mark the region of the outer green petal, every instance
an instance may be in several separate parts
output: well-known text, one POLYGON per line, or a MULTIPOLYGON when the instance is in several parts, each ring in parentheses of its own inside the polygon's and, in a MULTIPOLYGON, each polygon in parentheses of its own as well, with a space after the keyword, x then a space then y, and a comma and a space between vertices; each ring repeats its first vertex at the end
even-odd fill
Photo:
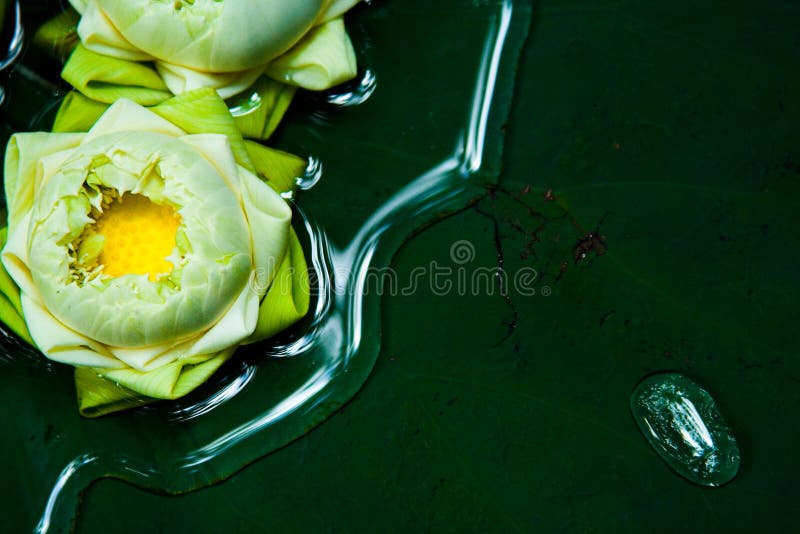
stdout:
POLYGON ((0 296, 0 321, 11 329, 15 334, 31 345, 35 346, 25 323, 23 316, 16 310, 15 305, 10 302, 5 296, 0 296))
POLYGON ((276 81, 264 76, 259 79, 251 90, 229 101, 230 110, 238 127, 244 137, 265 140, 269 138, 280 123, 296 93, 296 87, 276 81))
POLYGON ((233 119, 224 101, 218 96, 214 90, 206 88, 193 91, 176 96, 152 108, 151 111, 166 119, 190 134, 199 134, 212 133, 227 135, 237 163, 252 171, 254 167, 244 144, 244 140, 233 119))
POLYGON ((308 89, 318 91, 324 90, 354 78, 357 73, 357 67, 355 53, 342 19, 338 18, 330 21, 314 29, 299 43, 288 52, 271 63, 267 67, 266 74, 272 78, 308 89))
MULTIPOLYGON (((9 276, 4 268, 0 265, 0 293, 3 295, 0 298, 0 321, 7 325, 10 329, 33 346, 33 342, 24 320, 20 298, 20 292, 19 288, 9 276)), ((7 239, 8 228, 5 227, 0 230, 0 248, 4 247, 7 239)))
MULTIPOLYGON (((20 315, 22 315, 22 308, 20 300, 20 295, 19 288, 10 277, 5 269, 0 266, 0 291, 6 298, 16 312, 20 315)), ((8 233, 8 227, 0 228, 0 248, 4 247, 7 241, 8 233)))
POLYGON ((246 141, 246 146, 256 169, 256 174, 278 193, 292 192, 296 186, 297 179, 303 176, 307 166, 307 161, 295 155, 273 149, 252 141, 246 141))
POLYGON ((246 343, 253 343, 273 336, 297 322, 307 314, 310 300, 310 287, 307 266, 301 245, 293 229, 290 233, 290 239, 288 249, 280 268, 260 306, 258 323, 255 332, 246 343))
POLYGON ((217 354, 197 356, 176 361, 151 371, 143 372, 128 368, 116 370, 97 369, 96 372, 111 381, 139 394, 158 399, 177 399, 187 394, 207 380, 222 364, 230 358, 235 349, 231 348, 217 354))
POLYGON ((33 43, 55 58, 63 62, 80 42, 77 32, 77 26, 81 17, 75 10, 67 9, 62 12, 39 27, 34 36, 33 43))
POLYGON ((76 367, 75 372, 75 381, 79 411, 85 417, 92 418, 152 403, 157 399, 143 396, 133 391, 116 384, 105 378, 93 369, 85 367, 76 367))
POLYGON ((86 96, 94 100, 110 104, 121 98, 126 98, 145 106, 150 106, 160 103, 172 96, 168 88, 155 70, 145 64, 98 54, 80 45, 74 49, 61 74, 62 78, 86 96))
POLYGON ((83 95, 79 92, 73 90, 64 97, 58 111, 52 129, 53 132, 85 132, 89 130, 108 108, 108 104, 95 101, 83 95))

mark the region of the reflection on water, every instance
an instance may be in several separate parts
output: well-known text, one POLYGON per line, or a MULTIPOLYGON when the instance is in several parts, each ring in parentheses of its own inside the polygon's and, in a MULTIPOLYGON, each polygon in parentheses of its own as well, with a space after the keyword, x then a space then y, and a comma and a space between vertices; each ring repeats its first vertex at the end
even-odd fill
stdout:
POLYGON ((303 176, 299 177, 296 182, 297 186, 300 190, 309 190, 315 186, 323 176, 323 166, 322 162, 311 155, 309 158, 307 167, 303 176))
MULTIPOLYGON (((4 70, 16 60, 22 50, 24 34, 19 2, 9 2, 5 0, 0 0, 0 71, 4 70)), ((4 88, 0 85, 0 106, 4 103, 6 97, 6 93, 4 88)))
POLYGON ((280 358, 300 355, 321 344, 320 340, 324 332, 324 327, 331 315, 334 306, 333 291, 333 277, 334 267, 330 243, 326 235, 320 226, 309 219, 303 210, 296 206, 294 211, 298 214, 307 238, 310 252, 308 256, 312 295, 316 299, 312 302, 311 321, 298 338, 283 342, 279 341, 268 348, 266 352, 267 356, 280 358))
MULTIPOLYGON (((393 250, 386 250, 390 235, 398 239, 435 211, 460 204, 476 187, 470 179, 481 169, 487 126, 501 59, 513 14, 513 1, 505 0, 490 19, 467 121, 451 155, 406 185, 368 218, 349 244, 337 248, 327 237, 325 231, 299 208, 295 207, 298 234, 307 244, 315 289, 312 314, 302 332, 267 349, 269 356, 282 358, 304 356, 312 363, 306 375, 299 379, 292 393, 265 407, 249 421, 234 425, 222 434, 178 456, 172 464, 155 468, 129 458, 88 454, 77 458, 63 470, 56 481, 38 527, 39 531, 46 532, 56 517, 59 521, 72 516, 77 494, 92 480, 101 476, 118 476, 147 487, 157 487, 170 491, 183 491, 209 482, 209 472, 226 477, 235 469, 222 467, 222 475, 210 468, 232 449, 248 451, 237 467, 264 454, 263 448, 241 449, 253 436, 260 434, 260 441, 268 441, 267 428, 293 422, 300 432, 309 430, 309 422, 297 418, 304 415, 315 424, 331 413, 332 383, 347 382, 352 395, 358 390, 366 377, 350 373, 350 362, 355 358, 376 358, 378 349, 377 340, 367 348, 362 333, 366 321, 374 321, 379 311, 377 296, 365 297, 364 292, 368 269, 387 261, 393 250)), ((178 403, 162 412, 176 425, 186 424, 221 407, 246 388, 258 371, 256 367, 244 362, 238 367, 228 367, 230 375, 214 392, 190 403, 178 403)), ((375 90, 377 83, 373 71, 367 70, 357 84, 342 93, 330 93, 326 101, 337 106, 350 106, 364 102, 375 90)), ((322 164, 312 158, 307 174, 298 183, 301 189, 312 188, 322 176, 322 164)), ((268 451, 286 443, 270 443, 268 451)))
POLYGON ((0 1, 0 6, 3 6, 3 12, 0 16, 0 26, 3 28, 0 31, 0 70, 3 70, 16 60, 22 50, 24 34, 19 2, 14 2, 0 1))
POLYGON ((367 69, 356 82, 352 82, 348 85, 355 83, 355 87, 351 89, 338 92, 330 92, 326 98, 327 102, 339 107, 348 107, 362 104, 369 99, 377 88, 377 78, 371 69, 367 69))
POLYGON ((220 389, 209 396, 185 406, 181 402, 167 404, 164 411, 167 419, 172 422, 178 422, 187 421, 206 414, 233 398, 247 386, 256 374, 257 366, 245 361, 235 361, 234 364, 238 367, 233 374, 232 378, 220 389))

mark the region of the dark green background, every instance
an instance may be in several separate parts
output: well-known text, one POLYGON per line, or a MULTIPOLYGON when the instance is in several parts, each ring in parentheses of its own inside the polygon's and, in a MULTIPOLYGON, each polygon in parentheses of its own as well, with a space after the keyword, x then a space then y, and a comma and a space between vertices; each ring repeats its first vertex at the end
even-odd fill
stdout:
MULTIPOLYGON (((437 296, 425 286, 412 296, 384 296, 382 350, 374 370, 359 395, 309 435, 255 463, 222 484, 179 497, 157 496, 116 481, 99 481, 83 496, 77 532, 164 530, 169 532, 270 530, 359 531, 381 530, 700 531, 773 529, 788 527, 799 496, 796 487, 800 366, 797 355, 798 252, 800 76, 800 5, 795 2, 586 1, 539 1, 519 69, 499 184, 471 205, 409 239, 392 261, 402 280, 432 260, 451 266, 450 245, 467 238, 477 249, 466 269, 497 266, 499 252, 509 274, 528 266, 538 270, 537 291, 549 286, 551 295, 490 294, 437 296), (680 370, 710 390, 739 439, 744 461, 738 478, 721 489, 695 487, 670 471, 641 436, 628 411, 629 394, 641 377, 658 370, 680 370), (607 252, 575 263, 573 246, 593 229, 604 237, 607 252)), ((399 0, 380 2, 378 12, 390 12, 399 0)))

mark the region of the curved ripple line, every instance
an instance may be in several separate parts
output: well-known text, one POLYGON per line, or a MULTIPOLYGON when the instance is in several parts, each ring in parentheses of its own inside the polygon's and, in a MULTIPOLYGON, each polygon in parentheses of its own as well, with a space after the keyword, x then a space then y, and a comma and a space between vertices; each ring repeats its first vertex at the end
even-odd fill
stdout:
POLYGON ((64 489, 70 481, 74 480, 76 474, 79 470, 83 470, 87 466, 96 464, 99 457, 92 454, 84 454, 74 459, 64 467, 57 478, 53 488, 50 493, 43 513, 39 521, 34 530, 37 533, 47 533, 52 525, 54 511, 61 500, 64 489))
POLYGON ((4 69, 13 63, 19 56, 22 50, 23 46, 25 32, 22 22, 21 10, 19 0, 14 1, 14 18, 13 22, 14 28, 14 32, 7 46, 6 55, 0 62, 0 70, 4 69))
POLYGON ((378 84, 376 74, 370 69, 366 69, 358 84, 353 90, 342 93, 332 93, 327 96, 326 101, 330 104, 340 107, 348 107, 360 105, 367 101, 373 94, 377 88, 378 84))
POLYGON ((242 362, 242 371, 236 375, 235 379, 222 388, 201 401, 169 411, 167 415, 167 419, 172 422, 177 422, 188 421, 210 412, 233 398, 247 386, 255 376, 258 367, 242 362))
POLYGON ((317 298, 312 320, 305 333, 299 338, 290 342, 273 346, 266 352, 266 356, 279 357, 293 357, 303 354, 315 346, 321 335, 323 327, 334 306, 332 281, 333 275, 333 267, 331 247, 329 240, 319 225, 308 216, 302 208, 295 204, 294 208, 298 213, 309 238, 311 266, 316 278, 316 287, 311 288, 312 292, 316 293, 317 298))
POLYGON ((513 4, 510 0, 506 0, 501 7, 500 19, 498 26, 491 25, 490 30, 494 35, 490 34, 483 52, 480 71, 484 76, 479 76, 473 101, 473 105, 466 143, 466 151, 462 171, 465 175, 475 173, 480 169, 482 162, 489 115, 499 72, 503 49, 508 35, 513 13, 513 4), (492 41, 495 46, 488 46, 492 41))
POLYGON ((186 457, 180 469, 191 469, 203 464, 214 458, 261 429, 274 423, 303 405, 317 394, 330 382, 332 375, 331 370, 322 368, 313 376, 294 394, 280 403, 257 419, 241 425, 209 443, 194 453, 186 457))

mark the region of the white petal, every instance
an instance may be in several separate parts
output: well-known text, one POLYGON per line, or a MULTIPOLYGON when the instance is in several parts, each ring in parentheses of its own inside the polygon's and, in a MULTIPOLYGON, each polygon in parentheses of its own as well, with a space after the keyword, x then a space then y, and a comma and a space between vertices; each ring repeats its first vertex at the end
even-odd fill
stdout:
POLYGON ((166 343, 150 347, 136 348, 128 348, 108 347, 109 352, 114 356, 132 368, 144 372, 159 368, 176 360, 184 354, 191 345, 191 342, 176 343, 174 340, 166 343))
POLYGON ((101 10, 97 8, 96 4, 90 3, 84 10, 80 10, 82 14, 77 30, 82 43, 86 48, 100 54, 122 59, 134 61, 149 61, 153 59, 150 55, 142 51, 127 41, 117 30, 101 10))
POLYGON ((237 345, 252 334, 255 329, 258 318, 259 302, 259 295, 248 285, 242 291, 228 312, 209 330, 194 343, 185 356, 189 357, 197 355, 214 353, 237 345))
POLYGON ((230 143, 227 136, 222 134, 195 134, 181 137, 180 140, 193 147, 216 169, 225 181, 229 188, 241 202, 240 181, 238 174, 238 167, 231 149, 230 143))
POLYGON ((49 358, 56 361, 76 366, 83 366, 103 368, 121 368, 125 365, 115 358, 100 344, 71 330, 57 320, 38 302, 33 299, 27 294, 22 294, 21 301, 27 325, 37 347, 49 358))
POLYGON ((245 213, 253 235, 253 248, 256 282, 254 286, 263 295, 278 269, 285 253, 288 244, 289 230, 291 222, 291 210, 284 199, 263 181, 242 167, 238 167, 241 184, 242 200, 244 207, 245 213))
POLYGON ((25 217, 31 209, 36 192, 37 176, 37 166, 40 160, 46 156, 78 146, 84 138, 86 134, 34 132, 36 133, 21 133, 13 135, 7 147, 4 176, 9 228, 13 231, 20 220, 25 217))
POLYGON ((88 6, 89 0, 69 0, 69 2, 73 7, 79 14, 83 14, 88 6))
POLYGON ((218 2, 210 0, 195 0, 192 5, 183 5, 177 10, 173 2, 154 2, 150 0, 102 0, 97 3, 122 35, 131 43, 156 58, 199 70, 215 72, 234 72, 262 65, 289 48, 306 33, 316 20, 323 5, 323 0, 242 0, 218 2))
POLYGON ((196 89, 208 87, 215 89, 221 98, 226 99, 239 93, 250 87, 264 71, 265 66, 259 66, 252 69, 234 72, 220 73, 202 72, 166 62, 158 61, 155 66, 171 93, 178 95, 196 89))
POLYGON ((28 267, 28 231, 30 224, 31 215, 30 210, 26 215, 15 227, 9 234, 6 244, 2 252, 2 264, 8 274, 20 288, 22 293, 36 294, 37 290, 28 267))
POLYGON ((187 133, 163 118, 143 107, 127 99, 120 99, 115 102, 101 117, 89 131, 83 141, 84 144, 102 135, 118 132, 146 131, 178 137, 187 133))

